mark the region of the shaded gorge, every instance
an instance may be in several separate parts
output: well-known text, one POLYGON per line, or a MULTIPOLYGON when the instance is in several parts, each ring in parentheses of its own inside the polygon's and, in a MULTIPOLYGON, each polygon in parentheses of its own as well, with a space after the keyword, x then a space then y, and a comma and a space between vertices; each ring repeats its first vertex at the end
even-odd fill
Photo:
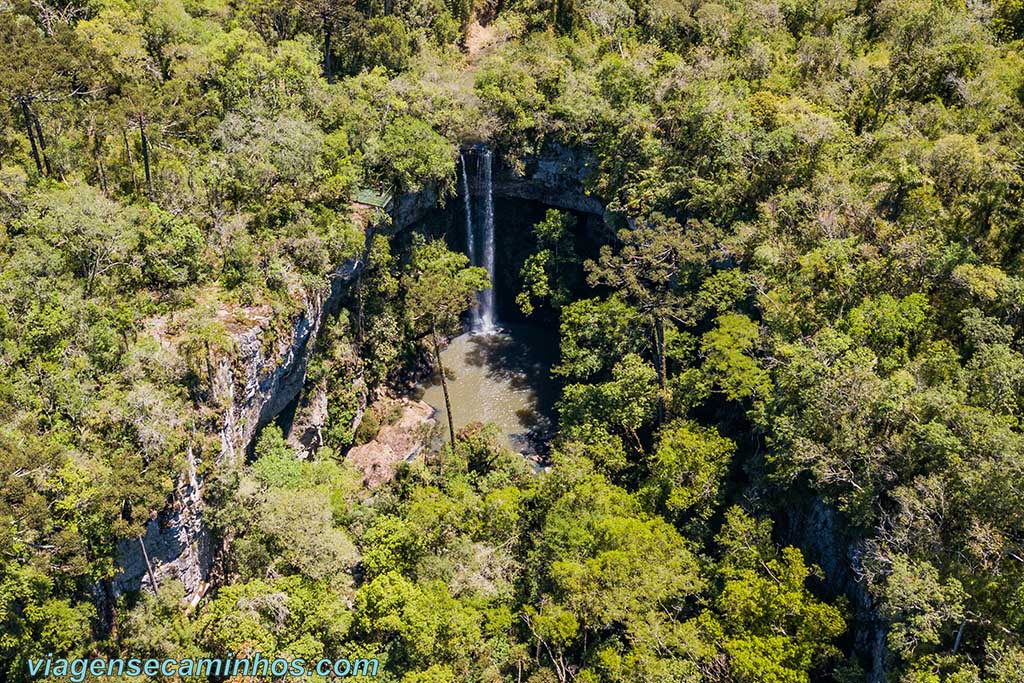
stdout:
MULTIPOLYGON (((437 237, 443 236, 450 248, 468 254, 471 264, 486 269, 493 287, 480 293, 477 305, 467 314, 463 334, 454 337, 440 354, 446 373, 455 429, 475 423, 493 423, 501 430, 513 450, 527 454, 542 454, 555 425, 554 406, 559 390, 550 369, 558 360, 558 313, 543 305, 526 318, 514 300, 522 288, 520 273, 525 261, 538 247, 534 227, 552 206, 547 197, 515 192, 525 186, 508 180, 510 173, 491 150, 478 145, 461 152, 458 162, 458 197, 429 213, 413 230, 437 237)), ((603 220, 593 213, 561 206, 576 227, 572 239, 579 254, 595 256, 603 220)), ((413 396, 435 407, 440 425, 447 421, 441 377, 436 371, 417 386, 413 396)))

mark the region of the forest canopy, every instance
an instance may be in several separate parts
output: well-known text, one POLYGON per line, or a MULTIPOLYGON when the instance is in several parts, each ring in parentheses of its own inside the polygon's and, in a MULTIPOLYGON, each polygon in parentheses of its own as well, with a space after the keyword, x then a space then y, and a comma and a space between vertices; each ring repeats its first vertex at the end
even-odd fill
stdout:
POLYGON ((1024 5, 1018 0, 966 3, 959 0, 410 0, 10 0, 0 3, 0 534, 0 678, 26 681, 28 658, 47 656, 377 657, 382 681, 853 683, 1018 683, 1024 670, 1024 280, 1020 277, 1024 239, 1024 5), (557 426, 544 467, 535 472, 486 424, 462 429, 371 490, 345 454, 389 422, 365 401, 399 395, 409 375, 432 363, 487 279, 441 239, 404 235, 391 216, 354 202, 358 193, 429 196, 449 208, 459 190, 460 150, 487 144, 503 167, 523 172, 542 153, 560 149, 593 161, 585 189, 605 206, 600 243, 586 248, 578 215, 551 208, 521 235, 530 252, 512 273, 522 314, 559 330, 557 426), (327 392, 323 447, 306 459, 273 421, 241 455, 226 456, 222 432, 238 387, 224 380, 256 326, 266 350, 285 342, 308 304, 338 287, 343 273, 353 273, 343 304, 312 345, 304 382, 327 392), (203 521, 217 550, 214 580, 200 600, 173 578, 117 593, 120 556, 181 502, 186 487, 202 488, 203 521))

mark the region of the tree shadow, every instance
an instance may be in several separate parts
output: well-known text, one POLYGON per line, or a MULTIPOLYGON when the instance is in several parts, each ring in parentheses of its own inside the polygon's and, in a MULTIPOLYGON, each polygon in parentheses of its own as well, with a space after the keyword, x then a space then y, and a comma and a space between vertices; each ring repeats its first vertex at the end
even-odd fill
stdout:
POLYGON ((493 381, 505 380, 516 391, 530 390, 535 394, 542 412, 550 409, 553 405, 553 383, 549 372, 557 353, 557 338, 548 331, 543 329, 520 325, 506 328, 502 332, 493 334, 474 334, 469 337, 470 350, 466 355, 466 364, 485 368, 487 377, 493 381))

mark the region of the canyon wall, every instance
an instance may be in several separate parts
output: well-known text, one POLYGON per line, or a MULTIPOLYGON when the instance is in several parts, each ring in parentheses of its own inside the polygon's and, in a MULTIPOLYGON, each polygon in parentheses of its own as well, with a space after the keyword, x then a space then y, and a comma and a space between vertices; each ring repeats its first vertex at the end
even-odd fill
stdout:
MULTIPOLYGON (((215 370, 214 402, 225 406, 219 431, 221 447, 218 464, 236 465, 244 460, 260 427, 272 420, 297 398, 305 382, 309 355, 327 317, 337 311, 347 287, 360 273, 364 261, 361 255, 342 264, 329 274, 329 287, 318 293, 304 295, 289 323, 290 334, 276 335, 268 319, 255 318, 253 325, 234 335, 237 352, 233 357, 220 359, 215 370)), ((118 572, 110 584, 111 595, 97 587, 97 600, 103 607, 120 594, 143 590, 151 585, 150 570, 157 584, 174 578, 182 582, 189 603, 197 604, 209 587, 218 547, 204 520, 203 482, 195 456, 189 451, 185 471, 180 474, 170 505, 148 522, 141 538, 120 542, 117 553, 118 572)), ((403 230, 416 222, 437 203, 437 194, 431 188, 422 192, 398 197, 392 210, 391 231, 403 230)), ((367 229, 368 240, 374 232, 385 228, 378 226, 367 229)))
POLYGON ((874 600, 861 576, 863 542, 855 539, 843 517, 834 507, 806 493, 803 497, 807 502, 789 507, 777 521, 777 526, 782 542, 800 547, 808 562, 821 568, 823 574, 822 589, 831 597, 844 596, 849 604, 848 627, 855 651, 861 654, 867 664, 866 683, 885 683, 892 663, 886 640, 887 625, 880 617, 874 600))
MULTIPOLYGON (((290 334, 273 339, 268 320, 261 320, 236 336, 237 356, 218 361, 214 384, 214 401, 225 406, 219 435, 221 444, 220 462, 234 465, 244 460, 259 428, 271 420, 297 397, 304 383, 310 350, 328 316, 337 310, 345 288, 359 274, 363 259, 355 258, 343 264, 330 274, 330 285, 324 291, 305 297, 298 312, 290 322, 290 334)), ((157 584, 166 579, 180 579, 189 599, 195 602, 205 593, 216 550, 208 529, 203 522, 203 479, 197 475, 197 462, 190 451, 171 504, 148 523, 141 540, 122 541, 118 549, 119 572, 112 582, 114 595, 147 587, 150 582, 147 560, 157 584)))
MULTIPOLYGON (((216 369, 215 397, 226 406, 220 431, 221 459, 234 464, 245 458, 260 427, 274 418, 299 395, 305 381, 309 354, 328 315, 338 310, 346 287, 357 277, 363 265, 360 257, 342 264, 331 275, 329 289, 303 300, 291 322, 291 331, 271 343, 269 325, 257 324, 236 335, 238 355, 221 361, 216 369)), ((203 519, 203 480, 197 473, 198 464, 190 451, 171 504, 147 524, 143 538, 121 543, 117 551, 120 571, 112 583, 113 596, 96 593, 101 604, 122 593, 142 590, 150 585, 147 559, 157 583, 170 579, 181 580, 191 604, 196 605, 209 587, 218 547, 203 519)), ((865 586, 857 581, 857 546, 851 543, 835 510, 819 502, 792 512, 781 521, 782 534, 824 570, 826 592, 847 597, 851 604, 851 630, 856 650, 865 656, 870 683, 883 683, 890 658, 885 641, 885 630, 865 586)), ((493 177, 494 196, 517 198, 587 214, 607 229, 610 222, 603 202, 584 189, 595 164, 592 155, 557 147, 525 160, 521 170, 497 163, 493 177)), ((431 188, 398 197, 390 208, 392 231, 402 230, 417 222, 438 203, 438 194, 431 188)))
POLYGON ((587 181, 596 170, 597 160, 591 153, 552 145, 540 154, 524 159, 522 171, 503 164, 496 164, 492 179, 494 196, 509 197, 533 201, 557 208, 605 217, 605 204, 601 199, 587 193, 585 187, 587 181))

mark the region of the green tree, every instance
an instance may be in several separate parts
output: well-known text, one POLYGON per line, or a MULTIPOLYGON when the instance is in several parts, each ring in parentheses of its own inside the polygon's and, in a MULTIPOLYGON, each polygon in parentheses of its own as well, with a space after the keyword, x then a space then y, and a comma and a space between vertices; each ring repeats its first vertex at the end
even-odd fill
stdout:
POLYGON ((687 290, 704 268, 704 263, 691 234, 671 218, 656 213, 633 228, 619 232, 621 247, 617 252, 605 245, 597 262, 588 262, 588 281, 593 285, 606 285, 618 289, 649 323, 659 388, 659 418, 664 416, 667 393, 668 367, 666 344, 666 323, 673 320, 685 323, 693 323, 692 300, 687 290))
POLYGON ((538 242, 538 250, 527 258, 519 273, 524 288, 516 297, 516 302, 526 316, 533 312, 535 303, 547 302, 557 310, 570 301, 572 284, 572 268, 577 264, 572 231, 575 226, 575 220, 569 213, 549 208, 543 220, 534 225, 533 230, 538 242))
POLYGON ((719 544, 726 553, 719 571, 724 583, 715 603, 716 616, 703 615, 704 624, 727 655, 730 673, 738 680, 763 683, 808 682, 812 671, 840 653, 834 642, 845 630, 843 605, 834 606, 817 600, 806 585, 809 578, 819 570, 807 566, 800 551, 794 548, 785 548, 777 554, 769 538, 770 524, 757 524, 738 508, 727 511, 725 524, 719 536, 719 544))
POLYGON ((706 522, 715 511, 716 504, 721 498, 721 487, 731 459, 735 452, 735 444, 712 428, 706 428, 687 420, 675 420, 666 424, 660 429, 650 467, 652 484, 658 488, 665 508, 670 512, 698 522, 706 522))
POLYGON ((451 251, 439 240, 427 241, 417 237, 403 282, 406 314, 413 329, 420 333, 428 333, 442 384, 448 421, 450 442, 454 447, 456 438, 446 377, 441 357, 441 336, 450 334, 458 328, 460 318, 475 302, 475 295, 489 286, 486 272, 482 268, 470 267, 468 258, 463 254, 451 251))
POLYGON ((29 16, 6 10, 0 17, 0 36, 4 45, 9 46, 0 57, 0 83, 8 100, 16 109, 29 144, 36 172, 40 175, 53 175, 38 115, 34 108, 38 103, 72 96, 76 91, 70 71, 75 61, 63 43, 46 34, 29 16))
POLYGON ((615 296, 606 300, 594 299, 581 299, 565 306, 560 312, 560 363, 553 368, 553 373, 571 380, 585 380, 608 371, 614 363, 629 353, 638 353, 645 348, 645 339, 637 330, 640 324, 640 315, 619 297, 615 296))
POLYGON ((758 342, 760 335, 758 325, 742 314, 726 314, 716 318, 716 327, 701 338, 701 350, 704 357, 704 363, 701 368, 703 390, 707 392, 718 391, 730 400, 766 397, 771 395, 769 375, 759 364, 751 352, 758 342))

